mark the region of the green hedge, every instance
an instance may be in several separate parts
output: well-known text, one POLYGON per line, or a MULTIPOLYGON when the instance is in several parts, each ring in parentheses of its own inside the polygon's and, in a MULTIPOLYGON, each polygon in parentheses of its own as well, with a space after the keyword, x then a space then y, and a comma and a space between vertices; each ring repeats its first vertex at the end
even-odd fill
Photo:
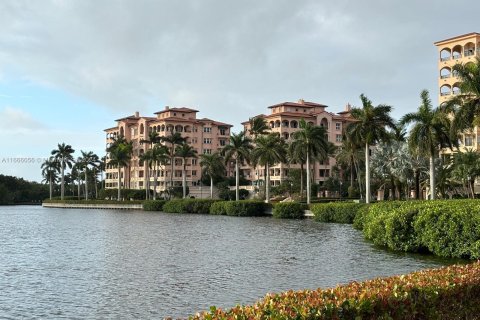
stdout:
POLYGON ((206 199, 174 199, 166 202, 163 206, 163 211, 169 213, 186 213, 205 214, 209 214, 211 205, 218 200, 206 199))
POLYGON ((259 216, 264 215, 266 210, 268 209, 270 205, 260 201, 246 200, 242 200, 238 201, 220 201, 215 203, 210 209, 211 214, 221 215, 238 216, 259 216))
POLYGON ((278 203, 273 206, 273 210, 272 211, 273 217, 277 218, 288 219, 300 219, 304 218, 304 212, 308 207, 308 205, 302 203, 292 202, 288 202, 286 203, 278 203))
POLYGON ((226 311, 212 306, 209 312, 199 313, 189 318, 194 320, 261 319, 265 320, 288 319, 389 319, 395 320, 412 319, 480 319, 480 261, 467 265, 457 265, 436 269, 420 271, 404 275, 385 278, 379 278, 362 282, 355 282, 330 289, 322 289, 298 291, 289 291, 279 294, 268 294, 265 298, 250 306, 237 306, 226 311))
POLYGON ((164 204, 168 201, 165 200, 147 200, 143 202, 143 210, 146 211, 162 211, 163 209, 164 204))
MULTIPOLYGON (((146 199, 146 192, 145 190, 133 189, 121 189, 121 197, 125 199, 142 200, 146 199)), ((105 199, 109 198, 112 199, 116 199, 118 195, 118 189, 100 189, 99 192, 98 198, 101 199, 105 199)))
POLYGON ((332 202, 330 203, 315 204, 311 205, 311 210, 314 215, 315 220, 322 222, 328 222, 343 223, 352 224, 356 215, 357 215, 358 211, 365 207, 365 204, 358 203, 344 202, 332 202))
POLYGON ((480 202, 476 200, 437 200, 435 201, 416 201, 376 203, 372 205, 357 218, 363 222, 356 224, 362 226, 365 237, 371 240, 377 245, 385 246, 391 249, 412 252, 430 252, 438 256, 456 258, 476 259, 480 258, 480 202))

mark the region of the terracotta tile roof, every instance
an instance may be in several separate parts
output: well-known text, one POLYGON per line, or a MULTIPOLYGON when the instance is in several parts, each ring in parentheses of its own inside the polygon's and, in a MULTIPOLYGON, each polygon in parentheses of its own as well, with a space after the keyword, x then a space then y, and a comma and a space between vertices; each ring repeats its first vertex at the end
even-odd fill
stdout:
POLYGON ((320 104, 312 102, 304 101, 300 103, 298 102, 285 102, 273 105, 268 107, 268 108, 272 108, 282 106, 290 106, 308 108, 319 107, 323 107, 325 108, 329 106, 321 104, 320 104))
POLYGON ((136 120, 140 119, 140 117, 130 116, 126 116, 128 117, 119 118, 121 119, 117 119, 114 121, 119 121, 132 120, 136 120))
POLYGON ((116 129, 118 130, 118 126, 114 127, 113 127, 102 130, 104 131, 110 131, 116 129))
POLYGON ((265 117, 266 119, 278 116, 288 116, 302 118, 309 118, 314 117, 314 115, 310 113, 307 114, 303 113, 285 112, 280 112, 272 114, 271 114, 265 117))
POLYGON ((435 42, 434 41, 434 45, 436 45, 447 42, 461 38, 472 36, 480 36, 480 33, 474 32, 470 32, 472 33, 469 33, 457 36, 443 40, 442 40, 435 42))
POLYGON ((184 113, 200 112, 197 110, 185 107, 173 107, 171 108, 156 112, 153 114, 159 114, 171 111, 176 112, 186 112, 184 113))
POLYGON ((206 118, 201 118, 203 119, 198 119, 199 122, 210 122, 215 125, 220 126, 224 126, 233 127, 233 125, 229 124, 216 121, 206 118))

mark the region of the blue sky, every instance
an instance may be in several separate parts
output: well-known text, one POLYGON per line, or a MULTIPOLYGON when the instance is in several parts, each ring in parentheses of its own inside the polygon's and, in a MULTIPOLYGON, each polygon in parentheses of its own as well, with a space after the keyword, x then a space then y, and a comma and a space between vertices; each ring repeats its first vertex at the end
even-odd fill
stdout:
POLYGON ((43 159, 60 142, 71 144, 75 150, 90 150, 102 155, 104 151, 104 129, 115 125, 114 119, 138 112, 148 116, 166 106, 190 106, 201 111, 200 115, 236 125, 235 130, 240 130, 239 124, 254 115, 268 112, 267 106, 286 101, 295 101, 301 98, 325 104, 334 112, 342 111, 346 103, 358 106, 360 93, 365 93, 375 104, 386 103, 394 106, 393 117, 398 117, 417 108, 421 89, 430 89, 432 101, 437 101, 437 51, 432 42, 470 32, 478 32, 478 15, 480 3, 462 0, 453 3, 443 0, 414 1, 354 0, 321 1, 315 0, 251 0, 241 1, 207 0, 164 1, 132 0, 123 1, 5 0, 0 2, 0 130, 2 138, 0 152, 0 173, 41 181, 39 163, 12 163, 11 159, 24 158, 43 159))

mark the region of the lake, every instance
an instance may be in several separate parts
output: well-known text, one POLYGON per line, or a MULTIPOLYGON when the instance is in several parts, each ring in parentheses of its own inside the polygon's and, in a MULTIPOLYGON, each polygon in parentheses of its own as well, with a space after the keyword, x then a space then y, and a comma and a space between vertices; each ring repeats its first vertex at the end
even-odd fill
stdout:
POLYGON ((274 219, 270 217, 243 218, 220 216, 154 213, 138 211, 63 209, 50 209, 37 206, 0 206, 0 315, 8 319, 33 318, 85 319, 186 317, 214 305, 226 308, 239 304, 249 304, 261 298, 268 292, 324 287, 382 276, 407 273, 416 270, 441 266, 452 262, 422 255, 393 253, 376 247, 364 240, 362 234, 348 225, 318 223, 310 219, 298 221, 274 219))

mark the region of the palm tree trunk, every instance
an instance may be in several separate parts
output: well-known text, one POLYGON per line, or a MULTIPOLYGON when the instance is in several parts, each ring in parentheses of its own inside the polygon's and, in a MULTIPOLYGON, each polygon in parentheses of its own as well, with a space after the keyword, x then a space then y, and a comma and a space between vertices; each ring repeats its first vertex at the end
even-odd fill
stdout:
POLYGON ((97 178, 97 173, 95 167, 93 170, 94 174, 94 178, 95 192, 95 198, 98 199, 98 193, 97 178))
POLYGON ((236 201, 239 201, 239 170, 238 157, 235 162, 235 166, 236 182, 236 193, 235 191, 236 197, 236 201))
POLYGON ((309 155, 309 151, 307 148, 306 158, 306 162, 307 170, 306 174, 307 178, 306 185, 307 183, 307 202, 308 206, 310 204, 311 192, 310 174, 310 162, 309 155))
POLYGON ((301 162, 300 165, 300 171, 301 169, 300 174, 300 196, 301 200, 303 197, 304 189, 303 191, 304 188, 303 179, 304 181, 303 176, 304 167, 303 162, 301 162))
POLYGON ((52 177, 50 177, 49 182, 49 191, 50 201, 52 198, 53 190, 52 181, 52 177))
POLYGON ((350 161, 350 188, 353 189, 354 181, 354 161, 352 158, 350 161))
POLYGON ((88 200, 88 181, 87 172, 87 168, 85 168, 85 199, 88 200))
MULTIPOLYGON (((149 165, 145 165, 144 170, 145 168, 144 172, 145 176, 144 177, 145 195, 145 199, 148 200, 149 198, 149 188, 148 183, 149 179, 148 174, 148 166, 149 165)), ((146 164, 146 160, 145 163, 146 164)))
MULTIPOLYGON (((175 158, 173 154, 174 151, 172 151, 171 162, 171 168, 170 183, 170 187, 169 198, 171 198, 171 192, 173 192, 173 180, 174 168, 174 164, 175 158)), ((174 146, 172 144, 172 150, 174 150, 174 146)))
POLYGON ((268 203, 269 203, 270 195, 270 177, 269 166, 270 165, 266 164, 266 176, 265 197, 265 202, 268 203))
POLYGON ((157 187, 158 171, 157 163, 155 160, 154 167, 154 184, 153 199, 156 200, 157 196, 157 187))
POLYGON ((213 199, 213 178, 211 174, 210 177, 210 198, 213 199))
POLYGON ((80 175, 77 181, 78 185, 77 183, 77 192, 78 192, 77 196, 78 200, 80 200, 81 192, 81 184, 80 175))
POLYGON ((415 197, 418 201, 420 198, 420 170, 417 168, 415 171, 415 197))
POLYGON ((430 157, 430 198, 431 200, 435 200, 435 183, 434 164, 434 154, 431 154, 430 157))
POLYGON ((371 196, 370 193, 371 193, 370 188, 370 166, 369 161, 370 163, 369 145, 370 144, 366 143, 365 156, 365 171, 366 191, 366 203, 370 203, 371 196))
POLYGON ((118 188, 117 201, 120 201, 121 195, 121 168, 122 167, 118 166, 118 188))
POLYGON ((182 178, 183 199, 187 198, 186 197, 186 163, 185 165, 186 159, 183 159, 183 163, 182 178))
POLYGON ((64 159, 62 156, 61 167, 61 200, 65 199, 64 198, 64 168, 65 166, 64 159))

